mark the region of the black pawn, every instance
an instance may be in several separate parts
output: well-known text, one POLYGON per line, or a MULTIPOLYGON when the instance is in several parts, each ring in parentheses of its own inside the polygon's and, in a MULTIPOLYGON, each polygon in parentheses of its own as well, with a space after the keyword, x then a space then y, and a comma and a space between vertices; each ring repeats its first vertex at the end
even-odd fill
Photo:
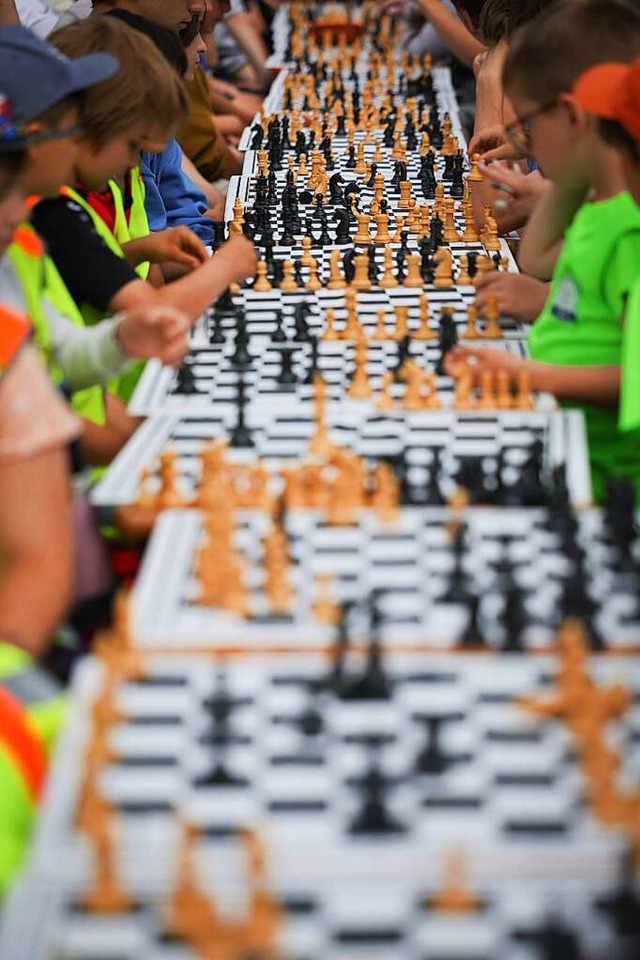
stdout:
POLYGON ((424 718, 426 724, 427 734, 426 742, 416 760, 416 772, 436 776, 444 773, 448 765, 446 757, 442 751, 440 743, 440 737, 442 725, 442 717, 429 716, 424 718))
POLYGON ((277 381, 278 385, 282 387, 293 388, 297 383, 297 379, 293 367, 293 350, 285 348, 280 351, 281 361, 281 366, 277 381))

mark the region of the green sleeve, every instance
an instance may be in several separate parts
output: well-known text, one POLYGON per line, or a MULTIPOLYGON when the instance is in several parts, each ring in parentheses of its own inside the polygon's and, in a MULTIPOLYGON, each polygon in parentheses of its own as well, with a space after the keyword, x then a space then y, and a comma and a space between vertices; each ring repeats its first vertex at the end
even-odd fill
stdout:
POLYGON ((640 429, 640 277, 632 291, 628 303, 623 339, 622 352, 622 368, 620 414, 620 430, 625 431, 640 429))
POLYGON ((620 237, 611 252, 604 279, 604 293, 606 301, 610 306, 613 314, 619 315, 622 320, 626 307, 627 299, 636 282, 640 277, 640 230, 629 232, 620 237))

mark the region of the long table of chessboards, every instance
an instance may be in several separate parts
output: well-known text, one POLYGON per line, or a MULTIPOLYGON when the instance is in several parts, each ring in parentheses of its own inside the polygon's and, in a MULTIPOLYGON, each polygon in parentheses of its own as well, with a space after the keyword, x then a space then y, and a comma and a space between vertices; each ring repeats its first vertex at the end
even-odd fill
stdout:
POLYGON ((640 956, 640 670, 640 545, 632 492, 619 483, 602 509, 592 505, 583 416, 533 392, 527 380, 447 370, 446 355, 458 341, 526 354, 526 327, 491 308, 478 316, 472 279, 480 271, 518 269, 489 212, 479 231, 473 205, 474 166, 468 162, 449 71, 403 53, 397 26, 368 2, 356 7, 293 4, 276 15, 274 61, 284 64, 259 116, 243 136, 244 172, 230 184, 225 235, 244 231, 260 252, 256 279, 227 291, 195 326, 191 353, 179 371, 149 362, 130 405, 145 421, 93 491, 94 502, 155 524, 133 592, 118 600, 113 627, 75 672, 69 719, 55 758, 31 854, 5 910, 0 939, 1 960, 597 960, 640 956))

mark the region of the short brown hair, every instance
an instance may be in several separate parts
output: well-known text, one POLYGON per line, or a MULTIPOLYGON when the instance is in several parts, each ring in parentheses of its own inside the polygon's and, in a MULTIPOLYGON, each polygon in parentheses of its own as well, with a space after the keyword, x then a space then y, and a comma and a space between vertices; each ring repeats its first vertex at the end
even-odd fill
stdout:
POLYGON ((71 59, 97 52, 110 52, 119 62, 120 68, 114 76, 88 89, 80 95, 80 121, 86 137, 94 147, 102 147, 115 136, 139 124, 147 124, 154 133, 159 129, 167 135, 172 135, 187 117, 188 99, 185 87, 151 40, 115 18, 95 16, 72 24, 57 31, 49 38, 50 42, 71 59))
POLYGON ((636 8, 623 0, 559 0, 553 6, 516 31, 510 44, 503 71, 503 84, 507 93, 518 91, 535 102, 542 104, 572 90, 577 79, 588 69, 604 61, 631 62, 637 57, 640 49, 640 14, 636 8))
POLYGON ((479 21, 481 34, 485 42, 492 47, 502 40, 511 37, 517 28, 533 19, 557 0, 521 0, 517 4, 511 0, 489 0, 483 6, 479 21))

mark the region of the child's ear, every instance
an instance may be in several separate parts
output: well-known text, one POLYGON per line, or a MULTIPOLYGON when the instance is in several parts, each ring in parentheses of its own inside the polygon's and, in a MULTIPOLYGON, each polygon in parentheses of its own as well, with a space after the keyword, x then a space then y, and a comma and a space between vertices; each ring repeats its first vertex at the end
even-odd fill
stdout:
POLYGON ((561 93, 558 98, 558 103, 565 115, 570 125, 576 134, 581 135, 585 133, 588 129, 590 124, 590 120, 589 116, 576 99, 572 93, 561 93))

